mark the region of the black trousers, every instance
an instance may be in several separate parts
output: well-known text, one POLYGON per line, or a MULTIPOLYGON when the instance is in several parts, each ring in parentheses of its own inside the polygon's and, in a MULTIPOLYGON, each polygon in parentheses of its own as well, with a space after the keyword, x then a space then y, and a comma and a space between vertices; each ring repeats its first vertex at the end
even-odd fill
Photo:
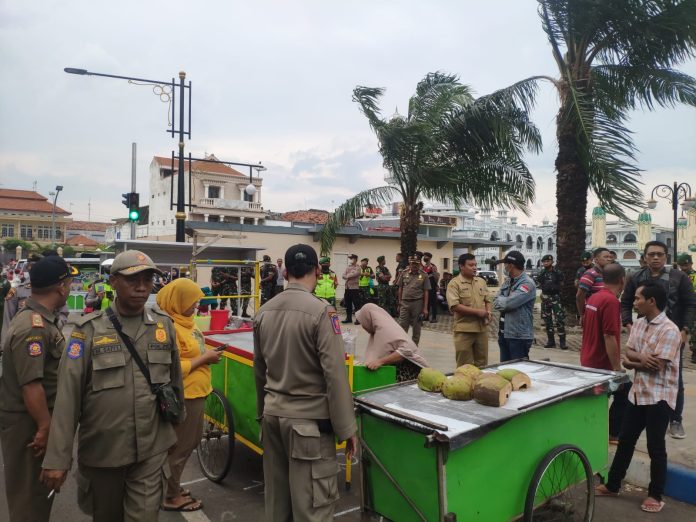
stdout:
POLYGON ((683 355, 685 343, 681 343, 680 347, 679 364, 679 369, 678 390, 676 402, 675 409, 672 413, 671 417, 671 421, 682 423, 682 416, 684 405, 684 394, 683 371, 683 355))
POLYGON ((346 289, 345 292, 344 299, 346 311, 346 320, 351 322, 353 312, 358 310, 360 305, 361 299, 361 293, 360 289, 346 289))
POLYGON ((656 404, 640 406, 629 403, 625 413, 616 453, 609 472, 606 485, 607 489, 613 492, 618 492, 622 481, 625 476, 633 456, 636 443, 642 431, 646 430, 648 452, 651 460, 650 469, 650 483, 648 491, 650 497, 661 501, 666 479, 667 457, 665 442, 665 437, 672 410, 664 400, 656 404))
POLYGON ((622 427, 625 412, 629 405, 628 394, 631 388, 632 384, 630 381, 621 385, 616 391, 612 393, 613 399, 612 403, 609 409, 609 436, 618 438, 622 427))

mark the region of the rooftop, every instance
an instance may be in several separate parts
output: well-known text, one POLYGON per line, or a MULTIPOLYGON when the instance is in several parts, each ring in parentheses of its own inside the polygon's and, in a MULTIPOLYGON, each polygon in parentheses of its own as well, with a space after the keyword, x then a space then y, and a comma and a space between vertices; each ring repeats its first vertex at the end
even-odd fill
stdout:
POLYGON ((95 231, 100 231, 105 232, 111 223, 92 222, 82 221, 73 221, 67 225, 67 230, 72 230, 95 231))
POLYGON ((316 209, 310 209, 308 210, 300 210, 283 213, 280 217, 281 220, 286 221, 290 221, 298 223, 325 224, 328 219, 329 213, 328 211, 316 209))
MULTIPOLYGON (((53 204, 45 197, 34 191, 7 189, 0 189, 0 210, 11 211, 53 213, 53 204)), ((55 214, 70 215, 70 213, 61 208, 56 206, 55 209, 55 214)))
POLYGON ((67 240, 65 244, 72 246, 86 246, 91 247, 99 245, 98 242, 83 235, 77 235, 67 240))
MULTIPOLYGON (((213 163, 202 161, 195 161, 194 159, 192 167, 194 172, 210 173, 217 174, 225 174, 236 177, 248 177, 248 176, 227 165, 220 163, 213 163)), ((172 168, 172 164, 171 157, 166 157, 154 156, 153 161, 157 162, 161 167, 172 168)), ((175 155, 173 169, 174 172, 178 172, 178 159, 175 155)), ((189 171, 190 169, 189 160, 184 160, 184 170, 189 171)), ((209 159, 219 161, 213 154, 206 157, 209 159)))

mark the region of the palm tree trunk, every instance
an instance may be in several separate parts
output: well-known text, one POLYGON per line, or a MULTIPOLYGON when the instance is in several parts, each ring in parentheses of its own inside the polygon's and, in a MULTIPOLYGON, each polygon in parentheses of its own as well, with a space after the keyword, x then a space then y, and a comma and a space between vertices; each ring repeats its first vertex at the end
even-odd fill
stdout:
POLYGON ((417 249, 417 238, 420 221, 422 207, 422 203, 415 201, 407 201, 405 198, 400 212, 401 252, 407 257, 414 254, 417 249))
POLYGON ((561 302, 567 313, 567 317, 577 316, 575 302, 576 289, 574 285, 575 274, 580 262, 580 256, 585 247, 585 228, 589 180, 578 153, 578 140, 580 135, 574 120, 568 118, 568 109, 563 102, 564 96, 557 118, 558 154, 555 163, 557 174, 556 199, 557 203, 557 267, 564 275, 564 281, 561 290, 561 302))

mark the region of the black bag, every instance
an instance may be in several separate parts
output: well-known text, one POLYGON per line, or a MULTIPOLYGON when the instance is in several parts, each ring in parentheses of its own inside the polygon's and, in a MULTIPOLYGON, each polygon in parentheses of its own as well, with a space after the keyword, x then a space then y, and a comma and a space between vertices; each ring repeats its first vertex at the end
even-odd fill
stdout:
POLYGON ((152 392, 156 398, 160 414, 164 420, 172 423, 179 422, 182 412, 181 404, 171 384, 167 383, 159 385, 152 384, 149 370, 140 357, 128 336, 123 333, 121 324, 111 308, 107 308, 106 312, 114 327, 121 338, 146 379, 152 392))

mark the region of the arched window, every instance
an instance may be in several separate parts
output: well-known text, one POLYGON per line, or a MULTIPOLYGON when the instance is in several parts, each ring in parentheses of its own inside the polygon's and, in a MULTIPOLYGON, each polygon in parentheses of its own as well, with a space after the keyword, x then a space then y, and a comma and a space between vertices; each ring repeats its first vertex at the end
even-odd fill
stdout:
POLYGON ((499 237, 497 231, 493 231, 491 234, 490 239, 492 241, 498 241, 499 239, 499 237))
POLYGON ((554 243, 552 238, 550 236, 548 239, 547 245, 547 249, 550 251, 552 251, 554 246, 554 243))
POLYGON ((626 260, 633 260, 637 259, 636 253, 633 251, 629 251, 631 250, 627 251, 623 254, 623 259, 626 260))
POLYGON ((527 236, 526 242, 526 246, 525 244, 527 250, 532 250, 533 246, 533 241, 531 236, 527 236))
POLYGON ((615 244, 617 243, 617 239, 616 235, 612 234, 608 234, 607 236, 606 243, 609 244, 615 244))
POLYGON ((526 262, 526 269, 532 269, 533 267, 532 261, 529 257, 526 262))
POLYGON ((543 240, 541 236, 540 236, 537 238, 536 245, 537 250, 541 251, 543 248, 543 240))
POLYGON ((518 243, 522 244, 523 240, 521 235, 517 233, 515 241, 518 243))
POLYGON ((636 236, 632 233, 629 233, 624 236, 624 243, 635 243, 637 240, 636 236))
POLYGON ((511 242, 512 240, 511 235, 510 233, 506 233, 506 240, 507 242, 511 242))

